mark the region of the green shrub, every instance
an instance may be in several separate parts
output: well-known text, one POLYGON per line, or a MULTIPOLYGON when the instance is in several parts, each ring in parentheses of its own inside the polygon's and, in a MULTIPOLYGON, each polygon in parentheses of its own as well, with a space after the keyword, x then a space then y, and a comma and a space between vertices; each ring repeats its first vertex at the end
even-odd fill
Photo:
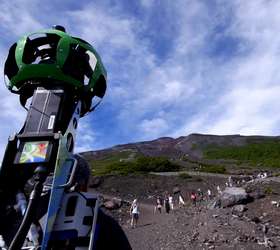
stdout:
POLYGON ((204 150, 204 157, 211 159, 231 159, 236 160, 240 165, 240 162, 245 162, 255 166, 260 165, 258 166, 269 167, 280 168, 280 144, 279 140, 271 139, 264 142, 254 143, 250 143, 246 145, 240 146, 228 146, 224 147, 212 146, 204 150))
POLYGON ((107 174, 123 174, 125 175, 131 173, 138 173, 159 172, 179 171, 180 167, 179 165, 173 163, 166 158, 162 157, 140 157, 135 160, 126 162, 114 162, 107 165, 96 174, 102 175, 107 174))
POLYGON ((218 165, 202 165, 199 171, 203 172, 214 173, 222 174, 226 173, 226 168, 224 166, 218 165))
POLYGON ((150 157, 142 156, 144 157, 139 157, 136 161, 136 169, 137 171, 148 172, 159 172, 178 171, 180 168, 180 166, 176 164, 173 163, 166 158, 164 157, 150 157))
POLYGON ((266 193, 264 194, 271 195, 273 193, 273 189, 270 187, 266 187, 264 191, 266 193))
POLYGON ((135 167, 133 162, 115 162, 110 164, 105 167, 107 173, 111 173, 126 174, 130 173, 135 167))

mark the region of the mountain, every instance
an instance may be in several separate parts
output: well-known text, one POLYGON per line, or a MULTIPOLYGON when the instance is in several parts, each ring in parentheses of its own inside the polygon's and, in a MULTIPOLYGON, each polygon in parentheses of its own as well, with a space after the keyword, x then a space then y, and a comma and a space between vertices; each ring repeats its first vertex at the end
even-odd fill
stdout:
POLYGON ((103 205, 112 216, 119 222, 126 234, 133 249, 252 249, 279 248, 280 222, 279 211, 280 177, 280 137, 230 135, 224 136, 196 134, 176 138, 164 137, 155 140, 119 145, 103 150, 84 152, 83 154, 92 166, 93 174, 91 185, 94 191, 102 195, 103 205), (150 165, 149 158, 154 165, 166 161, 154 161, 162 156, 166 157, 172 163, 179 164, 183 170, 191 170, 191 171, 167 173, 153 173, 147 168, 150 173, 141 174, 133 172, 135 165, 145 162, 144 166, 150 165), (175 209, 170 212, 155 213, 155 206, 157 197, 163 197, 168 193, 173 195, 175 209), (139 224, 136 228, 130 228, 130 204, 137 197, 140 209, 139 224), (221 208, 221 197, 237 203, 232 206, 221 208), (238 190, 245 194, 248 200, 243 202, 237 200, 235 195, 239 196, 238 190), (197 192, 197 203, 193 203, 190 198, 193 192, 197 192), (185 200, 185 206, 179 205, 179 192, 185 200), (259 178, 259 174, 265 172, 269 178, 259 178), (116 204, 116 208, 112 210, 112 205, 116 204), (211 197, 207 194, 211 189, 211 197))
POLYGON ((177 138, 163 137, 150 141, 146 141, 119 145, 106 149, 95 151, 89 151, 81 154, 92 164, 93 168, 98 169, 115 162, 127 162, 132 161, 141 156, 154 157, 165 157, 174 162, 184 167, 195 169, 199 166, 204 165, 215 165, 228 167, 232 167, 237 165, 242 167, 251 165, 252 166, 273 167, 277 166, 280 161, 280 137, 276 136, 253 136, 231 135, 222 135, 191 134, 177 138))

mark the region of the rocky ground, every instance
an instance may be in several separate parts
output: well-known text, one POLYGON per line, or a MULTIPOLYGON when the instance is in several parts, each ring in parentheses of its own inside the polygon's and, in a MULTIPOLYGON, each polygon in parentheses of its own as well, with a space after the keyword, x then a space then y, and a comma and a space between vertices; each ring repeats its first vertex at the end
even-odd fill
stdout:
POLYGON ((279 201, 280 187, 279 179, 267 178, 263 180, 256 180, 250 183, 243 183, 239 189, 227 189, 228 192, 218 195, 215 189, 218 184, 224 189, 225 177, 216 176, 185 178, 177 176, 156 176, 147 175, 143 176, 111 176, 100 179, 95 183, 95 190, 102 194, 104 198, 104 204, 110 209, 106 209, 119 221, 125 231, 133 249, 139 250, 148 249, 267 249, 271 248, 280 249, 280 209, 277 205, 279 201), (177 205, 171 213, 154 213, 155 196, 167 191, 171 193, 176 190, 180 190, 186 200, 186 205, 180 209, 177 205), (140 208, 141 212, 138 226, 132 229, 129 224, 129 204, 136 196, 140 201, 140 208), (191 191, 196 191, 199 187, 204 193, 209 187, 215 194, 214 199, 201 201, 195 206, 191 205, 188 198, 191 191))

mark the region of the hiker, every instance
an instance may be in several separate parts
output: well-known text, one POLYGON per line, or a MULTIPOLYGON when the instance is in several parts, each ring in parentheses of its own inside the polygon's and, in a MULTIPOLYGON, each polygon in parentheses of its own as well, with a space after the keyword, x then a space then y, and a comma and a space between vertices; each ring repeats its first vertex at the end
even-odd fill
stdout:
POLYGON ((207 190, 208 199, 211 200, 212 198, 212 193, 210 189, 207 190))
POLYGON ((138 199, 134 199, 134 201, 133 201, 130 209, 131 219, 131 227, 134 228, 138 225, 137 224, 139 217, 139 206, 137 200, 138 199))
POLYGON ((169 213, 170 211, 170 207, 168 195, 166 195, 164 200, 164 204, 166 213, 169 213))
POLYGON ((197 196, 199 202, 203 201, 203 193, 201 189, 199 188, 198 187, 197 194, 198 198, 197 196))
POLYGON ((169 203, 171 210, 174 210, 174 206, 172 194, 171 196, 170 193, 168 197, 169 203))
POLYGON ((157 210, 160 214, 161 213, 162 205, 162 199, 159 197, 157 197, 156 202, 155 209, 154 210, 154 214, 157 210))
POLYGON ((229 176, 228 180, 229 186, 229 187, 233 187, 233 181, 232 176, 229 176))
POLYGON ((179 196, 179 206, 180 208, 182 204, 184 207, 185 203, 183 197, 180 193, 179 196))
POLYGON ((196 198, 197 198, 195 193, 193 192, 191 192, 191 198, 190 196, 192 204, 195 206, 196 206, 196 198))
POLYGON ((218 194, 221 194, 222 192, 220 186, 218 184, 217 189, 218 194))

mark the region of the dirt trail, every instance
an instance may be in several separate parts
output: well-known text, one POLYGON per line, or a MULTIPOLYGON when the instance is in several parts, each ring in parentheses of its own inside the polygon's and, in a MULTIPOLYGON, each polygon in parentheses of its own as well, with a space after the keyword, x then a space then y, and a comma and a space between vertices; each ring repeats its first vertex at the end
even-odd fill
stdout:
MULTIPOLYGON (((255 222, 244 220, 248 217, 233 217, 230 209, 212 210, 208 210, 203 204, 196 207, 192 206, 186 206, 182 208, 178 208, 169 214, 163 213, 153 214, 153 205, 141 204, 141 215, 139 219, 139 223, 137 227, 133 229, 129 227, 129 221, 122 226, 129 240, 133 250, 166 250, 217 249, 221 250, 230 249, 248 249, 254 250, 265 249, 264 245, 258 244, 259 241, 263 241, 264 235, 255 222)), ((277 242, 275 236, 273 242, 277 242)), ((267 236, 271 237, 272 235, 267 236)))
MULTIPOLYGON (((188 171, 179 171, 175 172, 152 172, 149 174, 160 176, 179 176, 182 174, 187 174, 191 176, 210 177, 222 178, 235 177, 240 177, 240 175, 232 174, 228 174, 210 173, 206 172, 188 171)), ((261 182, 275 182, 280 183, 280 177, 278 176, 276 177, 275 175, 275 177, 259 178, 260 179, 254 178, 254 181, 261 182)), ((246 175, 243 175, 243 177, 246 177, 246 175)))
MULTIPOLYGON (((155 241, 162 241, 162 237, 166 237, 166 232, 162 235, 162 227, 167 229, 169 225, 174 223, 174 211, 171 211, 168 215, 163 208, 161 213, 157 212, 159 211, 154 212, 154 206, 150 204, 139 202, 139 209, 140 211, 138 223, 136 228, 131 228, 130 224, 130 220, 129 207, 128 207, 122 211, 125 215, 121 225, 126 234, 131 245, 133 250, 163 249, 162 246, 158 248, 155 248, 155 241)), ((101 194, 103 198, 110 200, 114 198, 114 196, 106 194, 101 194)))
POLYGON ((228 178, 230 176, 234 176, 236 175, 225 174, 211 173, 204 172, 190 171, 178 171, 176 172, 151 172, 150 174, 161 176, 180 176, 182 174, 187 174, 191 176, 211 177, 226 178, 228 178))
POLYGON ((165 229, 166 231, 170 230, 170 226, 174 223, 175 218, 173 210, 168 214, 164 211, 161 213, 158 212, 154 213, 154 206, 149 204, 139 203, 140 211, 139 222, 136 228, 131 228, 128 220, 126 225, 123 225, 123 229, 124 229, 129 240, 134 250, 153 249, 163 249, 163 245, 161 243, 168 233, 163 233, 162 230, 165 229), (158 247, 155 248, 156 242, 159 242, 158 247))
POLYGON ((254 250, 265 249, 266 239, 270 239, 273 242, 275 249, 280 249, 280 231, 279 208, 271 204, 271 201, 278 201, 280 192, 279 177, 273 178, 259 179, 250 184, 249 191, 255 193, 269 191, 262 200, 257 198, 253 202, 246 204, 244 212, 235 214, 232 207, 221 209, 206 209, 207 201, 204 201, 196 207, 192 206, 187 198, 190 191, 195 190, 199 187, 204 193, 209 187, 213 190, 219 184, 222 188, 222 184, 226 181, 225 178, 205 177, 197 182, 195 178, 185 179, 174 176, 162 176, 149 175, 145 176, 139 176, 107 177, 103 182, 101 187, 98 191, 103 194, 105 192, 104 198, 120 197, 124 202, 123 206, 117 210, 110 211, 116 220, 118 220, 125 232, 134 250, 180 250, 185 249, 189 250, 212 249, 219 250, 232 249, 245 249, 254 250), (185 207, 176 209, 169 214, 163 213, 153 213, 154 206, 153 205, 155 195, 162 194, 166 191, 172 192, 173 187, 179 187, 187 203, 185 207), (137 227, 133 229, 130 226, 129 203, 137 197, 140 204, 140 214, 139 223, 137 227))
MULTIPOLYGON (((175 218, 174 211, 172 211, 168 214, 162 209, 161 213, 157 212, 159 211, 154 212, 154 206, 150 204, 139 202, 139 209, 140 211, 138 224, 137 224, 136 228, 131 228, 130 221, 129 207, 123 208, 123 219, 121 225, 126 234, 131 245, 133 250, 164 249, 162 244, 157 248, 155 242, 162 242, 163 238, 165 238, 168 233, 161 231, 164 229, 169 230, 168 227, 174 223, 175 218)), ((114 198, 114 196, 106 194, 101 194, 103 198, 109 200, 114 198)))

